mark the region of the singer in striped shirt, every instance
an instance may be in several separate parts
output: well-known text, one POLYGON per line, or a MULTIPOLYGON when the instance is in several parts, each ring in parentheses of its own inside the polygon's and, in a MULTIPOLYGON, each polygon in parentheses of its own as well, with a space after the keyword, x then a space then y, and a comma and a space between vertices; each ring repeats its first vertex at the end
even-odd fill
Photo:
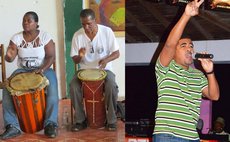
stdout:
POLYGON ((213 69, 213 63, 211 59, 199 58, 205 74, 198 70, 191 67, 190 66, 193 62, 192 54, 194 53, 193 44, 191 39, 186 37, 182 37, 182 34, 186 25, 191 17, 197 15, 199 6, 203 3, 204 0, 195 0, 187 4, 185 10, 183 14, 170 33, 156 63, 155 70, 158 88, 158 99, 157 108, 155 116, 155 126, 153 134, 153 142, 199 142, 199 136, 197 132, 196 127, 199 118, 200 112, 200 108, 201 100, 202 96, 203 96, 211 100, 219 100, 219 86, 214 74, 213 69))

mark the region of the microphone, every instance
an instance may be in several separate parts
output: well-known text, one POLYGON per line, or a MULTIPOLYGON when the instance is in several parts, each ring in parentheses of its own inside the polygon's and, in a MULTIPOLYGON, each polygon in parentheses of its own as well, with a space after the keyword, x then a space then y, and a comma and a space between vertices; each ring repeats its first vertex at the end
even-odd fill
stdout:
POLYGON ((195 56, 196 59, 201 58, 211 59, 215 56, 212 54, 206 54, 196 53, 195 56))

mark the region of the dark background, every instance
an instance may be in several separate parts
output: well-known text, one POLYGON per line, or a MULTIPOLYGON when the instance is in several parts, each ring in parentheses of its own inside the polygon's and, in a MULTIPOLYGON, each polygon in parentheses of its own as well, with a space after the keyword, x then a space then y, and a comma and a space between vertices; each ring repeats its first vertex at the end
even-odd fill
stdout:
POLYGON ((212 113, 213 117, 212 116, 213 122, 218 116, 222 116, 225 120, 225 124, 226 124, 225 128, 226 132, 230 132, 230 118, 229 114, 230 110, 230 63, 226 64, 215 64, 214 69, 215 67, 215 74, 219 84, 220 90, 220 97, 218 101, 213 101, 212 113))
MULTIPOLYGON (((142 120, 147 120, 151 121, 151 124, 154 123, 155 112, 157 103, 157 88, 155 76, 154 65, 141 64, 135 65, 137 64, 127 64, 125 69, 126 79, 126 84, 125 82, 126 88, 126 133, 130 134, 137 133, 136 135, 143 135, 140 133, 146 133, 151 136, 153 129, 153 125, 148 127, 140 126, 142 120), (135 129, 131 129, 130 127, 135 127, 135 129), (138 122, 140 123, 133 123, 138 122), (136 125, 139 124, 139 126, 136 125)), ((225 130, 230 133, 230 118, 229 114, 230 106, 230 91, 229 93, 230 85, 230 62, 221 62, 219 63, 217 62, 214 64, 215 74, 219 84, 220 90, 220 99, 217 101, 213 101, 212 110, 212 118, 213 122, 218 116, 224 117, 226 125, 225 130)))

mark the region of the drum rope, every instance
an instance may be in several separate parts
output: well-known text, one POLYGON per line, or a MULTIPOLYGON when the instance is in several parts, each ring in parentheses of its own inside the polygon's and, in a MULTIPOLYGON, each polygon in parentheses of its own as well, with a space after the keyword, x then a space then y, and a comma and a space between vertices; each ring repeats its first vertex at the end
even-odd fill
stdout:
POLYGON ((99 88, 103 85, 104 81, 103 81, 94 92, 87 84, 83 82, 83 84, 85 84, 88 89, 94 94, 96 93, 99 88))
MULTIPOLYGON (((95 104, 96 100, 95 102, 95 96, 94 95, 101 86, 103 85, 104 81, 104 79, 99 86, 98 85, 98 89, 97 87, 95 91, 94 91, 85 83, 83 81, 83 83, 93 94, 93 100, 91 100, 91 103, 93 103, 93 123, 95 123, 95 104)), ((88 102, 90 102, 89 100, 88 102)))

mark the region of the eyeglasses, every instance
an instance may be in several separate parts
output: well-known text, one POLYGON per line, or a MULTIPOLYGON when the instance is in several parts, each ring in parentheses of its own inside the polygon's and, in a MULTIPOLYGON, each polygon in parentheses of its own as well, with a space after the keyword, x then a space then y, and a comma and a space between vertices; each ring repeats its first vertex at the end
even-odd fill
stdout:
POLYGON ((92 42, 89 43, 91 47, 90 49, 90 53, 94 53, 94 49, 93 44, 92 42))

